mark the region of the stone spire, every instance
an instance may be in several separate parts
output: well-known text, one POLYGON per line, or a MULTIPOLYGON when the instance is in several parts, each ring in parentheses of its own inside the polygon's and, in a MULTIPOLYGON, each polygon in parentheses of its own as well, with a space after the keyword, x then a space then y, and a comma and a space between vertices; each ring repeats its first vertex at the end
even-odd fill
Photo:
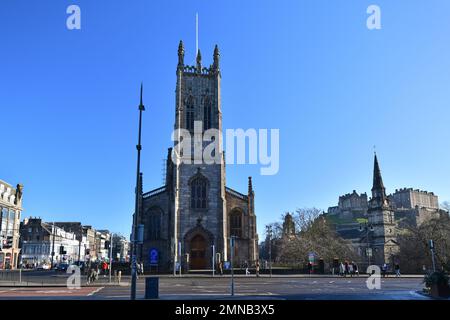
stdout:
POLYGON ((248 177, 248 195, 252 195, 253 193, 252 181, 252 177, 250 177, 252 176, 248 177))
POLYGON ((182 40, 180 40, 178 48, 178 68, 183 68, 184 66, 184 53, 185 53, 184 49, 184 45, 182 40))
POLYGON ((382 198, 382 199, 386 198, 385 189, 383 182, 379 165, 376 153, 375 152, 374 159, 373 182, 372 193, 372 197, 375 198, 382 198))
POLYGON ((217 45, 215 45, 215 47, 213 57, 214 60, 213 64, 213 68, 215 71, 219 71, 219 66, 220 54, 219 49, 217 45))
POLYGON ((202 66, 201 59, 202 59, 200 49, 198 49, 196 60, 197 66, 197 72, 200 73, 201 73, 202 66))

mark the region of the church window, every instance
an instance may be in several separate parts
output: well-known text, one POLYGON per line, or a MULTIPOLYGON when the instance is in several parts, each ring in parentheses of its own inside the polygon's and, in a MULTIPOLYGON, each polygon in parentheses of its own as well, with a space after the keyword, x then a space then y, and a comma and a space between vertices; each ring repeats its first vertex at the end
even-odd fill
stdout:
POLYGON ((191 95, 187 98, 186 105, 186 129, 189 130, 193 130, 194 128, 194 99, 192 95, 191 95))
POLYGON ((201 177, 196 177, 191 183, 191 207, 195 209, 206 209, 207 207, 207 181, 205 178, 201 177))
POLYGON ((210 97, 205 97, 204 102, 204 130, 207 130, 211 128, 212 126, 211 111, 212 113, 212 105, 210 97))
POLYGON ((242 235, 242 216, 240 212, 238 211, 233 211, 230 215, 230 235, 232 236, 241 237, 242 235))
POLYGON ((147 218, 147 225, 146 240, 156 240, 161 238, 161 211, 158 209, 153 209, 148 213, 147 218))

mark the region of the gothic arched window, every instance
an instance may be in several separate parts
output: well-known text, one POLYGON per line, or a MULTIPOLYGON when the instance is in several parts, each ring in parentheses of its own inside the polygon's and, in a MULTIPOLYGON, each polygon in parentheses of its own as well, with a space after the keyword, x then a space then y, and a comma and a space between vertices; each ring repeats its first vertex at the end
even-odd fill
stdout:
POLYGON ((230 229, 230 235, 232 236, 241 237, 242 235, 242 215, 240 211, 236 210, 235 210, 233 211, 232 211, 229 217, 230 229))
POLYGON ((186 104, 186 129, 189 130, 193 130, 194 128, 194 97, 191 95, 190 94, 186 101, 185 106, 186 104))
POLYGON ((162 211, 158 208, 152 208, 147 212, 146 217, 147 222, 146 225, 146 235, 145 239, 148 240, 156 240, 161 238, 161 227, 162 211))
POLYGON ((212 126, 212 114, 211 116, 212 110, 212 102, 210 97, 206 96, 204 100, 204 130, 207 130, 211 128, 212 126))
POLYGON ((198 176, 191 181, 191 207, 195 209, 206 209, 207 207, 207 192, 208 182, 206 178, 199 176, 198 176))

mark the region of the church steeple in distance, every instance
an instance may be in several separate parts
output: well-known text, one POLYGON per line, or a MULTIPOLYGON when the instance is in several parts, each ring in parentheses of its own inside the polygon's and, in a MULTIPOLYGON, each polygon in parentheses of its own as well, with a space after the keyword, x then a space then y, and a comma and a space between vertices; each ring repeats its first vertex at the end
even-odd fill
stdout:
POLYGON ((384 199, 386 197, 385 190, 378 161, 376 153, 374 153, 374 163, 373 178, 372 197, 375 198, 382 198, 384 199))

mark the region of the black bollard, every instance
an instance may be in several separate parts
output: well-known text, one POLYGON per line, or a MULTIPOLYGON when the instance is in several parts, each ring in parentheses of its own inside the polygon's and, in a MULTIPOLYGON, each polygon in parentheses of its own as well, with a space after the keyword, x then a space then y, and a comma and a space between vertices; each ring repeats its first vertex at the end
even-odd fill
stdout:
POLYGON ((155 277, 147 277, 145 280, 145 299, 158 299, 159 297, 159 278, 155 277))

